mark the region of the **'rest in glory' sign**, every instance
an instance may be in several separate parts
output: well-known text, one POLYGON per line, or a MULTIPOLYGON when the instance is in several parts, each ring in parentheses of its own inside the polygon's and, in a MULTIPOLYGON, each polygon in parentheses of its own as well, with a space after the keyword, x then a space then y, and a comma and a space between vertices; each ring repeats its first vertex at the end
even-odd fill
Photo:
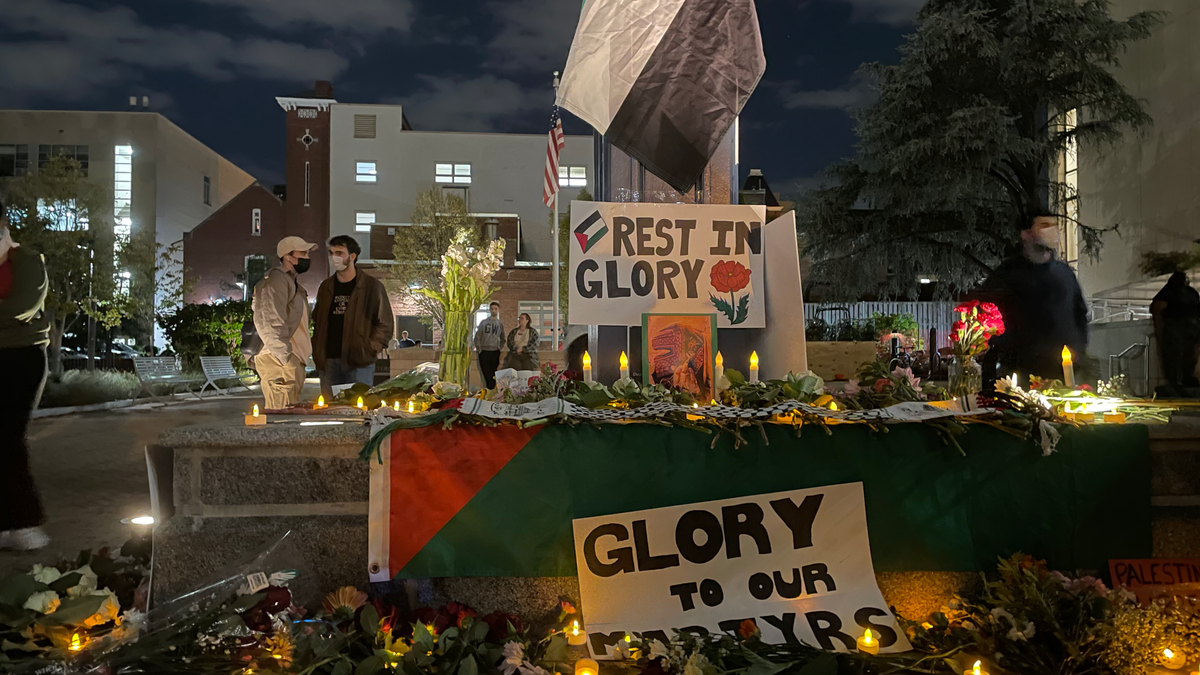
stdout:
POLYGON ((595 658, 616 658, 618 645, 626 634, 667 644, 675 629, 702 627, 712 632, 735 631, 746 618, 754 620, 767 643, 802 642, 828 650, 853 651, 866 630, 872 630, 882 654, 912 649, 878 589, 870 554, 861 482, 573 520, 578 573, 589 648, 595 658))
POLYGON ((570 324, 579 325, 641 325, 642 313, 716 314, 720 328, 765 328, 765 292, 763 268, 762 227, 765 222, 765 206, 571 202, 571 239, 569 243, 570 324))

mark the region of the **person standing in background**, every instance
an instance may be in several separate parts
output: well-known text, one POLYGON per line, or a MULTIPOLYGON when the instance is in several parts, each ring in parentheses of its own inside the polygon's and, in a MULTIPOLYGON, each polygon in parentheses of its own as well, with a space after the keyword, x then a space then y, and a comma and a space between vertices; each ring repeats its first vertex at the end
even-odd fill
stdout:
POLYGON ((501 350, 505 342, 505 332, 503 324, 498 317, 500 309, 499 303, 492 301, 489 306, 490 316, 478 325, 473 341, 475 350, 479 353, 478 361, 485 388, 490 389, 495 389, 495 374, 500 362, 501 350))
POLYGON ((356 263, 362 249, 352 237, 341 235, 329 240, 330 266, 336 273, 322 282, 318 290, 314 313, 315 323, 313 336, 314 360, 319 373, 322 393, 329 401, 333 396, 332 385, 362 383, 373 387, 377 354, 386 348, 394 330, 393 315, 385 287, 378 279, 357 270, 356 263))
POLYGON ((5 365, 4 383, 0 388, 0 549, 27 551, 40 549, 49 545, 49 538, 41 528, 44 517, 41 501, 30 469, 27 430, 32 410, 47 379, 46 347, 49 343, 49 320, 43 309, 49 286, 43 258, 40 254, 21 248, 13 241, 4 206, 0 202, 0 359, 5 365))
POLYGON ((399 343, 399 348, 408 348, 418 346, 417 342, 409 337, 408 331, 402 331, 401 336, 399 343))
POLYGON ((308 330, 309 319, 307 291, 297 282, 297 275, 305 273, 311 265, 310 252, 318 246, 308 243, 299 237, 289 236, 277 243, 277 255, 281 263, 273 269, 255 286, 252 305, 254 326, 263 345, 254 358, 254 367, 259 376, 267 410, 276 410, 286 408, 299 402, 309 358, 312 354, 312 345, 308 330))
POLYGON ((537 330, 531 327, 531 316, 526 313, 521 313, 518 318, 518 327, 512 330, 507 337, 507 347, 509 351, 505 358, 504 367, 522 371, 529 371, 538 370, 539 366, 538 349, 539 336, 537 330))
MULTIPOLYGON (((1188 282, 1187 275, 1180 270, 1172 274, 1167 283, 1154 297, 1150 307, 1163 370, 1163 376, 1172 386, 1189 388, 1200 387, 1200 381, 1196 379, 1197 350, 1200 345, 1200 295, 1188 282)), ((1180 395, 1176 392, 1170 395, 1180 395)))

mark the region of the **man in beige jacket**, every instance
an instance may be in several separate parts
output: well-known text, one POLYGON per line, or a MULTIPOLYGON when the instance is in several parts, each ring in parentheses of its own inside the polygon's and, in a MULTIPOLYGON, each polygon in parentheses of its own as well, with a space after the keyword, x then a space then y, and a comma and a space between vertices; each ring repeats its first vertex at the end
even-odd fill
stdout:
POLYGON ((318 246, 308 243, 299 237, 289 236, 280 241, 276 247, 280 265, 272 269, 255 287, 253 295, 253 318, 255 328, 264 346, 254 358, 254 366, 259 376, 267 409, 275 410, 286 408, 299 402, 308 360, 312 353, 309 325, 308 295, 296 279, 297 275, 306 272, 310 265, 310 252, 318 246))

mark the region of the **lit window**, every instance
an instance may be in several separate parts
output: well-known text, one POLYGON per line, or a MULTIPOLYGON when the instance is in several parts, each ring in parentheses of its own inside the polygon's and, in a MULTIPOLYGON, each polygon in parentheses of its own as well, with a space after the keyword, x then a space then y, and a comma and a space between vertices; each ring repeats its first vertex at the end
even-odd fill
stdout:
POLYGON ((67 231, 84 230, 88 229, 89 223, 87 214, 77 208, 75 200, 71 199, 49 201, 39 198, 37 205, 39 218, 44 221, 47 228, 52 230, 67 231))
POLYGON ((470 184, 472 175, 471 164, 461 164, 437 163, 435 166, 435 183, 470 184))
POLYGON ((376 211, 360 211, 356 213, 356 219, 355 232, 366 233, 371 233, 372 225, 376 223, 376 211))
POLYGON ((377 171, 376 162, 372 161, 358 161, 356 164, 356 182, 361 183, 375 183, 377 180, 377 171))
POLYGON ((115 279, 117 287, 117 292, 121 294, 129 294, 131 283, 131 273, 127 271, 122 271, 116 275, 115 279))
POLYGON ((39 168, 43 167, 51 157, 60 155, 75 159, 80 163, 81 174, 86 177, 88 175, 89 163, 89 148, 85 145, 38 145, 38 164, 39 168))
POLYGON ((252 236, 261 236, 261 209, 252 209, 252 236))
MULTIPOLYGON (((1058 211, 1064 216, 1060 229, 1060 258, 1074 268, 1078 265, 1079 249, 1078 217, 1079 219, 1078 146, 1076 136, 1071 136, 1065 143, 1060 158, 1058 211)), ((1062 132, 1069 133, 1076 129, 1078 122, 1078 111, 1073 109, 1065 113, 1060 127, 1062 132)))
POLYGON ((542 342, 553 342, 553 301, 519 301, 518 306, 518 313, 526 313, 530 315, 531 321, 531 326, 537 330, 542 342))
POLYGON ((587 187, 587 172, 585 166, 559 166, 559 179, 560 187, 587 187))
POLYGON ((132 146, 126 145, 117 145, 114 152, 114 233, 119 240, 125 240, 130 236, 132 224, 131 212, 132 182, 132 146))
POLYGON ((203 176, 203 203, 206 205, 211 205, 211 181, 209 176, 203 176))

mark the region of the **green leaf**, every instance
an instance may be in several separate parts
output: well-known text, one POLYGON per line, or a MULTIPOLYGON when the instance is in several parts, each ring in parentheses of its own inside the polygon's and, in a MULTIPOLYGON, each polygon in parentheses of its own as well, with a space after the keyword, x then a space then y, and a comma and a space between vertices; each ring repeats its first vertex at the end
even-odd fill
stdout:
POLYGON ((486 638, 490 628, 486 622, 482 621, 476 621, 470 628, 468 636, 469 641, 473 643, 481 642, 486 638))
POLYGON ((443 652, 447 652, 452 642, 458 638, 460 632, 457 627, 450 627, 445 630, 439 635, 437 637, 439 647, 443 652))
POLYGON ((780 663, 774 663, 760 656, 756 653, 744 647, 743 646, 742 651, 743 656, 750 662, 750 666, 745 670, 745 675, 775 675, 793 666, 796 662, 792 661, 780 663))
POLYGON ((419 645, 423 646, 425 651, 431 651, 434 647, 434 638, 426 626, 420 622, 414 623, 414 642, 419 645))
POLYGON ((544 660, 551 662, 564 662, 568 660, 568 642, 564 634, 559 633, 552 636, 546 649, 544 660))
POLYGON ((0 580, 0 604, 6 604, 21 607, 33 593, 41 591, 48 590, 48 586, 37 581, 27 574, 21 573, 14 573, 0 580))
POLYGON ((58 593, 63 596, 68 589, 77 585, 82 578, 81 574, 77 572, 72 572, 61 577, 57 580, 49 584, 49 589, 58 593))
POLYGON ((368 604, 363 607, 359 617, 359 624, 363 631, 369 636, 375 636, 379 631, 380 618, 377 611, 373 605, 368 604))
POLYGON ((828 653, 822 653, 798 671, 797 675, 837 675, 838 671, 838 665, 836 657, 832 654, 828 653))
MULTIPOLYGON (((457 671, 457 675, 478 675, 478 665, 474 657, 470 656, 462 660, 457 671)), ((486 623, 480 622, 481 624, 486 626, 486 623)))
POLYGON ((725 376, 733 387, 744 385, 746 382, 745 378, 741 372, 732 368, 725 368, 724 372, 725 376))
POLYGON ((582 405, 588 408, 597 408, 608 404, 614 399, 605 388, 599 388, 583 393, 580 397, 580 401, 582 405))
POLYGON ((376 655, 372 655, 360 662, 354 672, 354 675, 374 675, 384 670, 387 664, 385 660, 381 657, 376 655))
POLYGON ((736 314, 736 318, 731 319, 731 324, 736 325, 743 323, 747 319, 750 296, 750 294, 745 294, 740 298, 736 314))
POLYGON ((353 669, 353 663, 347 659, 343 659, 338 661, 331 671, 331 675, 350 675, 353 669))
POLYGON ((733 307, 723 299, 710 294, 710 301, 717 310, 721 312, 732 322, 734 321, 735 313, 733 307))
POLYGON ((104 595, 88 596, 65 599, 54 613, 41 618, 38 622, 44 625, 77 625, 95 614, 108 597, 104 595))

